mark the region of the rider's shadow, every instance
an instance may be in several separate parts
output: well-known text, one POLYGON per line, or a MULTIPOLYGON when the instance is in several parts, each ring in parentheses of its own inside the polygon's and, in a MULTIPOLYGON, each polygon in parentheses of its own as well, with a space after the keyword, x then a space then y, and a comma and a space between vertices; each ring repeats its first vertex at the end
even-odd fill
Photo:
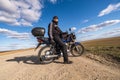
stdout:
POLYGON ((15 61, 18 63, 22 62, 28 64, 40 64, 40 61, 39 61, 37 56, 23 56, 19 57, 15 57, 12 59, 5 60, 8 62, 15 61))
POLYGON ((57 60, 53 61, 53 63, 62 64, 63 64, 63 62, 57 61, 55 61, 57 60))

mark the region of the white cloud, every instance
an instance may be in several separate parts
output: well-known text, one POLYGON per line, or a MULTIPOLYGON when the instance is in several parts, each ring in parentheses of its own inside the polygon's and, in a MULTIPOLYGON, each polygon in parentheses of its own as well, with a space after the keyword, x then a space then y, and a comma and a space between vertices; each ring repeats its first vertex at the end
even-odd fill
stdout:
POLYGON ((85 35, 79 35, 79 38, 78 36, 77 41, 84 41, 91 40, 96 38, 96 34, 87 34, 85 35))
POLYGON ((76 27, 72 27, 71 30, 72 31, 76 30, 77 28, 76 27))
POLYGON ((90 20, 88 20, 87 19, 82 22, 82 23, 86 23, 90 20))
POLYGON ((0 3, 0 9, 6 12, 11 13, 15 13, 17 9, 17 8, 13 3, 12 4, 10 0, 0 0, 1 5, 0 3))
POLYGON ((0 52, 3 51, 9 51, 11 49, 8 47, 4 46, 0 46, 0 52))
POLYGON ((26 40, 30 39, 30 34, 28 33, 19 33, 15 31, 9 30, 4 28, 0 28, 0 34, 3 34, 8 36, 6 37, 18 39, 22 39, 26 40))
POLYGON ((18 25, 16 26, 21 25, 28 26, 32 26, 32 23, 38 21, 40 18, 42 13, 41 10, 43 7, 41 3, 39 2, 42 0, 0 0, 0 22, 4 22, 12 25, 18 25))
POLYGON ((37 46, 34 44, 29 44, 29 43, 26 45, 19 43, 13 43, 15 44, 10 44, 6 47, 8 47, 12 49, 19 49, 32 48, 37 46))
POLYGON ((120 10, 120 3, 116 3, 118 4, 111 4, 106 8, 99 13, 98 17, 100 17, 108 14, 114 11, 116 11, 120 10))
POLYGON ((97 39, 106 38, 115 37, 119 36, 120 38, 120 28, 116 28, 112 29, 103 33, 97 34, 93 34, 79 35, 79 36, 77 40, 80 41, 84 41, 97 39))
POLYGON ((22 49, 35 48, 37 46, 34 44, 29 44, 29 43, 26 45, 22 43, 13 43, 15 44, 10 44, 6 46, 3 45, 2 47, 0 44, 0 51, 4 51, 15 50, 22 49))
POLYGON ((107 35, 105 37, 110 37, 120 36, 120 28, 116 28, 111 31, 106 32, 101 35, 102 36, 104 37, 103 35, 107 35))
POLYGON ((55 2, 56 4, 57 0, 49 0, 50 2, 54 4, 55 2))
POLYGON ((88 38, 96 35, 91 34, 87 34, 89 35, 80 36, 80 38, 88 38))
POLYGON ((118 23, 120 23, 120 20, 108 20, 110 21, 106 21, 99 24, 91 25, 87 27, 83 28, 78 31, 78 33, 85 33, 99 30, 103 28, 104 27, 114 25, 118 23))

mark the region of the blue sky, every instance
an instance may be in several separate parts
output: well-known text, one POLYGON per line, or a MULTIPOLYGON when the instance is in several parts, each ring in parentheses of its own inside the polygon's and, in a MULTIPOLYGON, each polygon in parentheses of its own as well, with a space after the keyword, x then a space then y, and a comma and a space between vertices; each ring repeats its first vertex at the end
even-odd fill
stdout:
POLYGON ((112 37, 119 36, 120 34, 120 0, 18 0, 0 0, 0 45, 0 51, 9 50, 22 49, 27 48, 34 47, 37 45, 37 41, 36 40, 31 34, 31 29, 37 26, 43 27, 46 29, 46 33, 45 36, 47 36, 47 30, 48 25, 51 21, 53 16, 56 15, 59 17, 59 27, 63 30, 61 31, 65 31, 72 27, 74 30, 77 36, 77 41, 82 41, 95 39, 102 38, 112 37))

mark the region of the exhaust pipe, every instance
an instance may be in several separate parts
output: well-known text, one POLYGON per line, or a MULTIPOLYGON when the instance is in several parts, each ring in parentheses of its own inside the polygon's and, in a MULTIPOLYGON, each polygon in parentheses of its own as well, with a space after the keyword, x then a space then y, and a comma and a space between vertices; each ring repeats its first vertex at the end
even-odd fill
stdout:
POLYGON ((54 58, 59 56, 57 55, 49 55, 45 56, 45 58, 54 58))

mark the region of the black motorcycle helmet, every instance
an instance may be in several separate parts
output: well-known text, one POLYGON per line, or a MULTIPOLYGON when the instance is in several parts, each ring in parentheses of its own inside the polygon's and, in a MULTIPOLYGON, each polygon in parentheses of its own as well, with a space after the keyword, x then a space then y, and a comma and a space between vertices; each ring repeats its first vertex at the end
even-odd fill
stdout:
POLYGON ((58 17, 56 16, 54 16, 52 21, 57 24, 58 24, 58 17))
POLYGON ((53 19, 58 19, 58 16, 54 16, 53 19))

